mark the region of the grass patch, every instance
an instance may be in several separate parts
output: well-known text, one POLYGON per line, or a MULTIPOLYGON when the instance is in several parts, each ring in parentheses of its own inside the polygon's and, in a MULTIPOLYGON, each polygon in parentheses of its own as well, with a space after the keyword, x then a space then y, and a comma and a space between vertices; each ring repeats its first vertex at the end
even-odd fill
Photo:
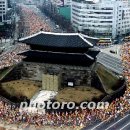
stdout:
POLYGON ((118 89, 120 81, 120 80, 116 75, 114 76, 115 75, 111 73, 113 72, 109 72, 104 66, 98 64, 97 66, 97 70, 96 71, 102 82, 102 83, 106 90, 106 92, 111 93, 117 89, 118 89))
POLYGON ((91 101, 95 99, 99 100, 103 95, 104 97, 104 93, 97 89, 92 87, 80 86, 81 87, 70 88, 66 88, 58 92, 58 94, 55 99, 60 102, 68 102, 72 101, 78 103, 82 102, 83 101, 91 101))
POLYGON ((20 98, 21 96, 28 97, 26 98, 31 99, 38 90, 40 89, 39 86, 41 86, 40 82, 31 81, 27 80, 17 80, 13 81, 7 82, 1 84, 1 89, 11 96, 14 97, 20 98))

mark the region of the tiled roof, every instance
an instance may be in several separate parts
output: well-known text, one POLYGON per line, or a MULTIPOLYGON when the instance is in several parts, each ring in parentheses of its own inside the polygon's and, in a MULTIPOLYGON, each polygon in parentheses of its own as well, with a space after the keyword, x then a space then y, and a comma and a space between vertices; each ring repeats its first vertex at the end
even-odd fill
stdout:
POLYGON ((29 62, 47 63, 57 64, 70 65, 74 65, 83 66, 87 67, 92 65, 94 63, 95 59, 87 54, 83 53, 84 54, 80 53, 76 54, 74 53, 70 53, 54 52, 36 51, 29 51, 25 52, 19 55, 23 55, 27 57, 23 60, 29 62))
POLYGON ((96 46, 99 41, 99 39, 94 37, 90 37, 86 35, 82 34, 81 34, 84 38, 95 46, 96 46))
POLYGON ((97 40, 92 38, 88 38, 83 36, 82 34, 74 33, 56 33, 44 32, 42 31, 38 33, 30 36, 28 37, 23 38, 19 39, 20 42, 25 43, 31 45, 37 45, 43 47, 56 47, 63 48, 61 47, 66 48, 87 48, 94 47, 92 46, 96 44, 94 43, 98 41, 97 40))

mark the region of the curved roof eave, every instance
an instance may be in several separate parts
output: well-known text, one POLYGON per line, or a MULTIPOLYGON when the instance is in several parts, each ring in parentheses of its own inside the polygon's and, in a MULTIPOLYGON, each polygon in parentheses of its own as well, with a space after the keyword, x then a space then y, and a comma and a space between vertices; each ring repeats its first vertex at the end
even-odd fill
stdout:
POLYGON ((41 31, 39 32, 26 37, 20 38, 19 41, 21 41, 22 43, 22 41, 36 36, 40 34, 47 34, 54 35, 67 36, 72 36, 77 35, 78 37, 79 33, 61 33, 47 32, 41 31))
POLYGON ((79 35, 79 36, 83 41, 87 43, 92 47, 93 47, 93 44, 91 43, 87 40, 80 34, 79 35))
POLYGON ((61 33, 47 32, 41 31, 39 32, 26 37, 21 38, 17 41, 21 42, 28 39, 36 36, 40 34, 47 34, 54 35, 67 36, 76 36, 76 35, 80 37, 81 39, 92 47, 93 47, 93 44, 89 42, 89 41, 84 38, 85 37, 91 38, 94 39, 98 39, 96 38, 87 36, 83 34, 79 33, 61 33))
POLYGON ((98 40, 100 39, 96 37, 92 37, 81 33, 82 36, 87 38, 96 39, 94 40, 98 40))

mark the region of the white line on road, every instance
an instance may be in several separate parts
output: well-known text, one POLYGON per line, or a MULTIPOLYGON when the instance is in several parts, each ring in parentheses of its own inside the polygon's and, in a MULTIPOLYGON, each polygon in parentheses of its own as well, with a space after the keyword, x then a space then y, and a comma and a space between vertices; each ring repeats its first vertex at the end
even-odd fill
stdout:
POLYGON ((129 124, 130 126, 130 121, 129 123, 125 125, 125 126, 120 129, 121 130, 126 130, 124 128, 128 126, 129 124))
POLYGON ((129 114, 125 116, 116 122, 106 129, 104 130, 108 130, 109 129, 124 119, 129 116, 130 116, 130 114, 129 114))
POLYGON ((110 118, 100 123, 90 130, 93 130, 104 123, 108 120, 112 118, 111 116, 110 118))

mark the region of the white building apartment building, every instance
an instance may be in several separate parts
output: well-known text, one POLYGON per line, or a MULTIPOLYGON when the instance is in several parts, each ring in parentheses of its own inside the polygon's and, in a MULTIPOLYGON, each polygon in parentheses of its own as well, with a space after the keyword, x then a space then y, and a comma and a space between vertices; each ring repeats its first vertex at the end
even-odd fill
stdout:
POLYGON ((0 0, 0 22, 3 22, 1 23, 5 22, 6 18, 6 15, 8 7, 7 0, 0 0))
POLYGON ((92 0, 72 0, 71 11, 71 22, 75 30, 76 31, 80 31, 91 32, 91 34, 94 34, 100 37, 110 37, 114 38, 119 35, 119 36, 127 33, 130 32, 130 6, 128 5, 129 1, 130 0, 92 0))
POLYGON ((44 0, 44 3, 49 4, 51 3, 52 5, 61 6, 70 6, 71 5, 71 1, 73 0, 44 0))
POLYGON ((62 0, 65 7, 66 6, 70 6, 71 5, 71 1, 73 0, 62 0))

